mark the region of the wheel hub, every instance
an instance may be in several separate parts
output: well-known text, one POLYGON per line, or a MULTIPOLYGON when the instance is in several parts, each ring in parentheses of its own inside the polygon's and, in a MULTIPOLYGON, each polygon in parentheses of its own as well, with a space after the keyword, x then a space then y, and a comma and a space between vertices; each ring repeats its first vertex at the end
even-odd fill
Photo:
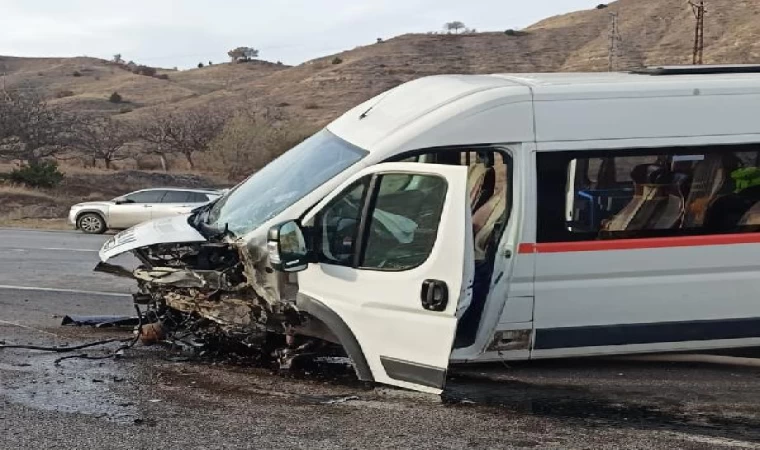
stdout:
POLYGON ((99 220, 96 218, 91 216, 87 216, 82 219, 80 223, 80 227, 84 230, 90 232, 94 232, 100 229, 101 225, 99 220))

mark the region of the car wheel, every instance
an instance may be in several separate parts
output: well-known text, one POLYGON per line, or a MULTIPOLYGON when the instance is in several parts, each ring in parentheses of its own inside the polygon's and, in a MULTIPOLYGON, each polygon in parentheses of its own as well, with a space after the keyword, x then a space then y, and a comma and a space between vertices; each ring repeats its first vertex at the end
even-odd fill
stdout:
POLYGON ((86 213, 79 217, 77 221, 77 225, 79 229, 88 234, 100 234, 104 233, 107 229, 105 222, 101 216, 97 214, 93 213, 86 213))

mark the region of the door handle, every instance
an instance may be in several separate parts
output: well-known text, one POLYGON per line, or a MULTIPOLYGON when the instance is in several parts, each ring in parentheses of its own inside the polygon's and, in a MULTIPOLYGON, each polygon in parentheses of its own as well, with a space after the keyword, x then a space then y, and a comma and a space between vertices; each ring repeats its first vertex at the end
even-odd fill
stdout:
POLYGON ((423 283, 421 293, 422 306, 425 310, 440 312, 445 310, 448 304, 448 286, 444 281, 438 280, 425 280, 423 283))

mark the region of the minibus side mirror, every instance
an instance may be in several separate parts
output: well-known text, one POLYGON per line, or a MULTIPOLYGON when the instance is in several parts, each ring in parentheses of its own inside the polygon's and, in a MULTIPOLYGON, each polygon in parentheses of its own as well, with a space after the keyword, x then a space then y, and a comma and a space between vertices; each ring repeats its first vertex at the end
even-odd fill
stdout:
POLYGON ((290 273, 300 272, 304 270, 308 267, 310 254, 302 228, 296 221, 290 221, 274 226, 269 231, 268 236, 267 247, 270 263, 275 270, 290 273))

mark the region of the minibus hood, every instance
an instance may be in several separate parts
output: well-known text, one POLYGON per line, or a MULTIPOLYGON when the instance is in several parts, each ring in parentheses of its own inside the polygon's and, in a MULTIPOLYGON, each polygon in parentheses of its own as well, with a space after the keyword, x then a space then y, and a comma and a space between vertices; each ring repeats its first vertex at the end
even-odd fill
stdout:
POLYGON ((103 245, 99 253, 101 261, 105 262, 117 256, 139 248, 147 247, 158 244, 202 243, 207 241, 201 233, 188 223, 189 214, 183 214, 174 217, 164 218, 142 223, 115 235, 103 245))

